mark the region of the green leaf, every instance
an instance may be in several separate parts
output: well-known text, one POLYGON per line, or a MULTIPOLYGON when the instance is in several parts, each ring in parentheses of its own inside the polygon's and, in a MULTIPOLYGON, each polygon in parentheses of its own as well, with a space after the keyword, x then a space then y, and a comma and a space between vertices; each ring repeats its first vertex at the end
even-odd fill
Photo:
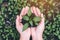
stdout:
POLYGON ((59 35, 59 31, 57 29, 56 34, 59 35))
POLYGON ((38 25, 38 23, 35 23, 35 25, 38 25))
POLYGON ((60 35, 58 35, 59 40, 60 39, 60 35))
POLYGON ((29 23, 25 23, 23 26, 23 31, 27 29, 29 25, 27 24, 29 23))
POLYGON ((27 16, 23 16, 23 19, 27 21, 29 20, 29 17, 27 16))
POLYGON ((2 1, 4 0, 0 0, 0 3, 4 2, 2 1))
POLYGON ((32 14, 31 10, 29 8, 27 15, 30 17, 32 14))
POLYGON ((34 17, 33 20, 35 22, 39 22, 40 21, 40 17, 34 17))
POLYGON ((33 22, 31 21, 29 21, 30 25, 33 26, 33 22))

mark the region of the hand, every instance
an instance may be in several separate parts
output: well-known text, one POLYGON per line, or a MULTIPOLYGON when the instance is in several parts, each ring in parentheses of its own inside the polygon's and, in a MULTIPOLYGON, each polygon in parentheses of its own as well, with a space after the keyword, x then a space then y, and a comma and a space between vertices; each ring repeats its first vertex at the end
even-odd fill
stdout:
POLYGON ((34 28, 32 27, 31 26, 31 31, 32 39, 35 40, 43 40, 42 37, 42 36, 44 29, 45 25, 44 24, 44 19, 43 15, 37 7, 31 7, 32 14, 33 12, 36 16, 40 16, 41 18, 41 20, 38 26, 34 28))
POLYGON ((26 15, 28 11, 29 7, 26 7, 22 9, 20 16, 17 15, 16 24, 16 28, 20 34, 20 40, 29 40, 30 36, 30 28, 29 28, 22 32, 23 26, 22 22, 21 24, 22 18, 22 16, 26 15))

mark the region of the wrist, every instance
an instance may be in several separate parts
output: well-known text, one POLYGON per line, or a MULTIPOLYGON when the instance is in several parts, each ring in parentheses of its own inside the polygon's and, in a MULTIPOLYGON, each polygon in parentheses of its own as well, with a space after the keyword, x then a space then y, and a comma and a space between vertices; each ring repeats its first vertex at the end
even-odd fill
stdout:
POLYGON ((38 40, 43 40, 43 37, 42 36, 38 36, 37 39, 38 40))
POLYGON ((41 34, 40 36, 36 35, 37 36, 33 36, 32 39, 33 40, 43 40, 43 36, 41 34))
POLYGON ((20 37, 20 40, 29 40, 29 38, 24 37, 20 37))
POLYGON ((24 38, 20 38, 20 40, 30 40, 25 38, 24 38))

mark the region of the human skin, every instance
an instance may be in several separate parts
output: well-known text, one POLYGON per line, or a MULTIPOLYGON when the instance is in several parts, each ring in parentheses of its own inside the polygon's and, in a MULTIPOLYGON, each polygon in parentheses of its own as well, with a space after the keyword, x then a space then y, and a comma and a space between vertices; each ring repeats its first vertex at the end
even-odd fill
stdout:
POLYGON ((25 6, 27 7, 23 8, 19 16, 17 14, 16 23, 16 28, 20 34, 20 40, 29 40, 30 38, 30 36, 32 36, 32 40, 43 40, 42 35, 43 35, 44 27, 45 26, 44 23, 44 19, 43 14, 41 14, 40 10, 36 7, 32 6, 34 7, 31 7, 31 9, 32 13, 33 13, 37 16, 41 17, 41 20, 38 26, 37 27, 33 27, 29 28, 22 32, 23 26, 22 22, 21 24, 22 18, 23 16, 27 14, 29 7, 25 6))
POLYGON ((17 14, 16 23, 16 28, 20 34, 20 40, 29 40, 30 36, 30 28, 29 28, 22 32, 23 26, 22 22, 21 24, 22 18, 22 16, 26 15, 26 14, 28 11, 29 7, 24 7, 26 8, 23 8, 19 16, 17 14))
POLYGON ((43 15, 38 8, 33 6, 32 8, 31 6, 31 10, 33 14, 34 12, 35 16, 37 16, 41 17, 41 20, 38 26, 36 27, 31 27, 31 31, 32 39, 35 40, 43 40, 43 37, 42 37, 45 26, 44 23, 44 19, 43 15))

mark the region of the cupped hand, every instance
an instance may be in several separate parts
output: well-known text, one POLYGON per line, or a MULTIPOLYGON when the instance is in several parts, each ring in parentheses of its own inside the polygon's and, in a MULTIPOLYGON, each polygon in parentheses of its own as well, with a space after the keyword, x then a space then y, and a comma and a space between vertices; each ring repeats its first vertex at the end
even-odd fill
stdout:
POLYGON ((38 26, 34 28, 35 27, 31 27, 31 29, 29 28, 22 32, 23 28, 23 24, 21 23, 22 19, 23 16, 27 14, 29 7, 24 7, 26 8, 23 8, 20 15, 19 16, 17 15, 16 23, 16 27, 19 33, 20 33, 20 38, 21 36, 20 40, 29 40, 30 36, 31 35, 32 35, 32 39, 35 40, 42 40, 42 37, 41 39, 44 29, 45 25, 44 24, 44 20, 43 13, 42 15, 39 9, 35 7, 31 7, 31 9, 32 13, 33 13, 37 16, 41 17, 41 20, 38 26))
POLYGON ((35 40, 44 40, 42 38, 43 32, 45 27, 43 14, 42 14, 38 8, 33 6, 32 8, 31 6, 31 10, 34 15, 35 13, 35 16, 39 16, 41 19, 41 20, 38 26, 34 28, 35 27, 31 27, 31 31, 32 39, 35 40))
POLYGON ((21 23, 22 19, 23 16, 27 14, 29 7, 25 6, 27 7, 23 8, 19 16, 17 14, 16 23, 16 28, 20 34, 20 40, 29 40, 30 36, 30 28, 29 28, 22 32, 23 28, 23 24, 21 23))

